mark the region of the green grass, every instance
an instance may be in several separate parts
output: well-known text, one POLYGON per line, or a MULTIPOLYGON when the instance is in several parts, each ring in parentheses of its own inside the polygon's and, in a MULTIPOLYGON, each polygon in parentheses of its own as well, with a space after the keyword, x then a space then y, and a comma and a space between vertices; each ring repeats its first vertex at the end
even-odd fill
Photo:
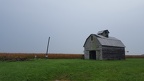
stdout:
POLYGON ((99 61, 91 60, 73 59, 39 59, 35 60, 27 61, 7 62, 4 62, 0 61, 0 81, 54 81, 58 80, 63 81, 144 81, 144 59, 133 59, 121 60, 99 61))

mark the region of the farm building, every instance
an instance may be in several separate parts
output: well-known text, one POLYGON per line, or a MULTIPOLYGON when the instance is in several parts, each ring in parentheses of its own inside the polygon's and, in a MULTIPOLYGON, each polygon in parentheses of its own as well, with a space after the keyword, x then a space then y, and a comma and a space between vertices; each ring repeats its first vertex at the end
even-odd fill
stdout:
POLYGON ((110 37, 109 35, 109 31, 107 30, 102 30, 104 31, 99 31, 97 35, 95 34, 91 34, 86 40, 83 47, 84 47, 84 58, 87 59, 101 60, 114 59, 125 59, 125 45, 121 42, 122 41, 114 37, 110 37))

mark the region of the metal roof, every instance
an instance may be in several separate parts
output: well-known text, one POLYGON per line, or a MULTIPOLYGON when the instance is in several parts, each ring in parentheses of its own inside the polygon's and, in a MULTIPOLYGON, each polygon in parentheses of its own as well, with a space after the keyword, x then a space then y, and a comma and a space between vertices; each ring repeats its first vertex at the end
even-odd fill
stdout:
POLYGON ((99 40, 100 44, 104 46, 110 46, 121 47, 125 47, 125 46, 121 41, 114 37, 108 37, 108 38, 101 35, 96 35, 98 40, 99 40))

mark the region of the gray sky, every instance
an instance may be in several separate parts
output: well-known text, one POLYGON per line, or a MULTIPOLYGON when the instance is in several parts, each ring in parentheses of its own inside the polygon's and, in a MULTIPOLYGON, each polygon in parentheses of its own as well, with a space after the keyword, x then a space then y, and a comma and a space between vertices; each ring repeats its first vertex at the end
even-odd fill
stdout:
POLYGON ((110 35, 119 39, 125 44, 126 48, 129 52, 129 54, 144 54, 143 41, 144 43, 143 31, 144 33, 144 0, 0 0, 0 52, 15 52, 38 53, 46 53, 46 46, 49 35, 51 38, 49 51, 52 53, 83 53, 83 45, 87 37, 91 34, 95 34, 101 30, 107 29, 110 31, 110 35))

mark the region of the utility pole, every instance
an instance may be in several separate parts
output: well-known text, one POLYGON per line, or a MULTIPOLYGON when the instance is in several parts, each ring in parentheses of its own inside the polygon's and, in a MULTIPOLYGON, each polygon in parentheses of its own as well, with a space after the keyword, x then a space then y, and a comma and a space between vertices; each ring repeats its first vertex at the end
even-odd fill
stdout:
POLYGON ((48 54, 49 48, 50 38, 49 36, 48 40, 46 53, 46 58, 48 58, 48 54))

